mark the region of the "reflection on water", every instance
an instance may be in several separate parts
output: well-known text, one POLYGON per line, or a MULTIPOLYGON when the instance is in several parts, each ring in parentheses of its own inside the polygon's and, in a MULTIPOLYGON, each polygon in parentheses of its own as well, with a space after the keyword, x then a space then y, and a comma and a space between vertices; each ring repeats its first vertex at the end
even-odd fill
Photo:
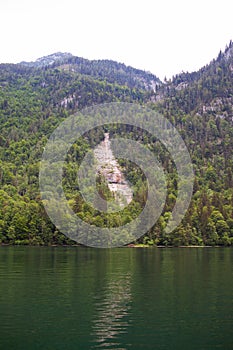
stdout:
POLYGON ((0 247, 0 349, 13 350, 88 350, 92 349, 145 350, 163 349, 168 350, 232 350, 233 300, 233 248, 183 248, 107 249, 103 250, 74 247, 0 247))
POLYGON ((115 349, 124 350, 125 348, 119 346, 121 345, 117 341, 123 333, 127 333, 127 328, 129 324, 128 317, 130 309, 131 293, 131 276, 128 274, 123 276, 121 275, 116 278, 108 283, 104 292, 105 293, 100 295, 96 300, 97 317, 93 321, 93 329, 92 334, 94 337, 95 344, 92 348, 106 348, 114 346, 115 349))

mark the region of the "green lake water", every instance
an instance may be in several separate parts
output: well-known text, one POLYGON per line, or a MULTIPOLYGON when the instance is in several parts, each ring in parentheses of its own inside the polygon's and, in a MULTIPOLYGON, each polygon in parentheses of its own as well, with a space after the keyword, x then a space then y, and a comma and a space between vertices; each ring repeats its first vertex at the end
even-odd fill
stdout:
POLYGON ((169 349, 176 350, 233 349, 233 248, 141 248, 97 249, 73 247, 0 247, 0 349, 8 350, 29 349, 35 350, 80 349, 169 349))

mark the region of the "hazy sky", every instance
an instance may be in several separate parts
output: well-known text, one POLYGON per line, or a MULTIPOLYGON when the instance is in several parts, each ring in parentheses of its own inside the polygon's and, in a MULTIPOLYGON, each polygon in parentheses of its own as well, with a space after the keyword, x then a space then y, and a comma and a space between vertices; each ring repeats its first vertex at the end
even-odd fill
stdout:
POLYGON ((211 1, 207 0, 146 0, 140 1, 120 0, 10 0, 0 0, 0 30, 1 34, 0 51, 0 62, 18 62, 24 60, 30 61, 42 56, 50 54, 58 51, 69 52, 75 55, 91 59, 112 59, 142 69, 150 71, 163 79, 165 75, 169 77, 182 71, 190 71, 197 70, 217 56, 220 49, 224 50, 226 45, 233 37, 232 0, 211 1))

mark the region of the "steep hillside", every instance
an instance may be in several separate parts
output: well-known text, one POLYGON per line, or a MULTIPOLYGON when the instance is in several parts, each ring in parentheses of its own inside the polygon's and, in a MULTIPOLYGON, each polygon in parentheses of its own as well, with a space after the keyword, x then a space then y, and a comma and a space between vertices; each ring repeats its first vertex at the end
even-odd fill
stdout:
POLYGON ((233 93, 233 44, 231 40, 224 52, 220 52, 217 58, 207 65, 196 72, 190 73, 184 73, 176 75, 172 80, 167 82, 159 88, 156 98, 157 100, 161 100, 165 105, 169 104, 169 109, 173 112, 180 111, 193 114, 197 113, 201 115, 211 114, 217 117, 232 117, 233 93))
MULTIPOLYGON (((120 131, 146 144, 158 157, 164 167, 168 181, 168 195, 164 210, 157 224, 139 242, 162 245, 233 245, 233 162, 232 155, 233 139, 232 106, 233 87, 232 80, 233 67, 232 54, 232 42, 224 53, 219 54, 218 58, 195 73, 183 73, 162 85, 154 75, 111 61, 90 61, 67 54, 54 54, 38 60, 34 63, 8 64, 0 65, 0 197, 0 242, 7 244, 73 244, 55 228, 47 216, 41 203, 38 182, 39 162, 48 137, 60 122, 83 107, 106 102, 122 101, 143 104, 161 112, 177 127, 189 150, 193 163, 195 174, 194 193, 190 208, 180 226, 171 234, 167 235, 164 229, 169 218, 177 196, 177 176, 171 159, 162 145, 141 130, 134 130, 127 126, 120 131)), ((121 222, 128 222, 137 215, 144 206, 147 188, 142 172, 132 164, 123 160, 119 160, 126 178, 133 185, 135 190, 133 201, 122 215, 115 214, 110 217, 94 211, 84 203, 75 180, 79 164, 88 148, 99 143, 103 138, 106 131, 113 137, 116 129, 110 127, 95 130, 74 144, 69 153, 65 167, 63 187, 71 207, 83 218, 90 220, 97 225, 117 225, 121 222)), ((98 184, 101 195, 107 199, 110 195, 106 185, 100 177, 98 184)))
POLYGON ((73 73, 77 73, 89 76, 112 83, 116 83, 127 86, 133 88, 155 91, 156 87, 162 83, 155 75, 111 60, 90 60, 79 57, 75 57, 68 53, 56 53, 51 55, 43 57, 39 59, 34 62, 21 62, 22 65, 29 67, 46 67, 50 66, 58 68, 65 71, 73 73))
MULTIPOLYGON (((47 139, 56 126, 69 115, 86 106, 100 103, 121 101, 143 103, 148 93, 147 91, 121 85, 116 82, 112 83, 86 74, 64 70, 60 65, 51 65, 39 66, 19 64, 15 65, 9 64, 0 64, 0 165, 0 241, 4 243, 14 243, 33 244, 70 243, 69 239, 59 233, 51 223, 46 214, 41 203, 38 182, 39 164, 47 139)), ((69 178, 73 178, 77 170, 77 164, 83 156, 88 146, 86 140, 78 141, 72 150, 71 165, 67 165, 66 173, 69 179, 64 179, 67 195, 71 200, 77 195, 74 189, 75 185, 70 185, 69 178)), ((104 133, 100 131, 88 138, 93 145, 102 139, 104 133)))

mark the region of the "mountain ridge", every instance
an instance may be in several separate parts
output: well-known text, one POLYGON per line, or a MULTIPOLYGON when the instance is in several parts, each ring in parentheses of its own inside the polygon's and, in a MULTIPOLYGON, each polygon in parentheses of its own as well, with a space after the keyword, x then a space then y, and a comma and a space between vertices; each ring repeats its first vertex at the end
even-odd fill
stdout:
POLYGON ((74 56, 70 53, 64 52, 56 52, 51 54, 37 58, 35 61, 22 61, 16 64, 19 64, 32 67, 40 67, 49 66, 53 64, 58 61, 61 61, 69 57, 70 57, 74 56))
POLYGON ((63 69, 70 72, 82 74, 95 77, 103 80, 105 79, 111 83, 117 82, 123 85, 126 85, 132 88, 134 87, 149 90, 156 91, 156 86, 162 84, 159 78, 153 74, 118 62, 113 60, 103 59, 99 59, 91 60, 73 55, 69 53, 58 52, 37 59, 33 62, 20 62, 19 64, 27 67, 42 68, 50 67, 63 69))
POLYGON ((203 115, 211 111, 211 112, 220 117, 227 116, 232 116, 233 94, 233 44, 231 40, 224 52, 220 51, 217 57, 208 64, 196 71, 191 73, 183 73, 178 74, 168 81, 158 87, 157 94, 158 95, 152 96, 152 100, 156 102, 157 101, 165 106, 169 99, 169 109, 172 113, 178 109, 184 113, 198 114, 203 115), (226 110, 224 114, 222 112, 225 108, 226 110))
MULTIPOLYGON (((144 72, 144 76, 117 63, 96 61, 92 62, 71 56, 59 61, 59 55, 49 57, 50 64, 41 67, 22 64, 0 64, 0 236, 0 244, 29 244, 33 245, 72 244, 70 240, 56 229, 47 216, 42 204, 39 188, 39 166, 44 147, 53 130, 64 120, 78 111, 92 105, 113 102, 137 103, 153 109, 164 115, 177 129, 186 144, 192 160, 195 177, 193 196, 189 209, 182 222, 176 230, 168 235, 164 229, 174 206, 177 194, 177 176, 173 168, 172 159, 158 140, 152 138, 141 129, 133 130, 128 124, 121 129, 116 126, 107 130, 113 136, 118 132, 123 132, 123 136, 134 138, 146 145, 158 158, 166 173, 168 185, 167 200, 160 218, 156 224, 139 242, 157 245, 233 245, 233 161, 232 157, 233 141, 233 92, 232 45, 209 64, 195 73, 177 75, 173 80, 157 85, 153 90, 144 84, 151 81, 150 75, 144 72), (51 59, 56 59, 56 63, 51 63, 51 59)), ((93 219, 93 223, 104 225, 109 223, 129 222, 145 203, 147 188, 143 179, 143 172, 123 160, 118 160, 126 178, 136 189, 133 205, 124 212, 123 216, 116 214, 110 218, 93 211, 85 205, 80 195, 76 181, 78 167, 88 149, 102 142, 106 126, 99 130, 93 130, 81 140, 77 141, 70 149, 64 169, 63 185, 70 207, 83 218, 93 219)), ((100 178, 99 188, 103 198, 109 197, 106 187, 100 178)))
MULTIPOLYGON (((159 95, 161 100, 161 91, 163 91, 164 85, 179 90, 186 88, 192 81, 192 83, 198 80, 211 66, 215 66, 222 62, 226 62, 227 65, 232 60, 233 54, 233 44, 231 39, 230 42, 226 47, 224 52, 220 51, 217 57, 201 68, 199 70, 191 72, 182 72, 177 74, 167 81, 163 82, 155 75, 149 72, 126 65, 113 60, 105 59, 97 59, 91 60, 73 55, 67 52, 58 52, 47 55, 30 62, 23 61, 18 64, 28 67, 41 68, 49 67, 56 68, 60 68, 70 72, 82 74, 100 79, 109 81, 110 83, 117 82, 122 85, 126 85, 131 88, 136 87, 136 88, 150 90, 155 92, 159 91, 159 95)), ((231 69, 233 72, 233 63, 231 63, 231 69)))

